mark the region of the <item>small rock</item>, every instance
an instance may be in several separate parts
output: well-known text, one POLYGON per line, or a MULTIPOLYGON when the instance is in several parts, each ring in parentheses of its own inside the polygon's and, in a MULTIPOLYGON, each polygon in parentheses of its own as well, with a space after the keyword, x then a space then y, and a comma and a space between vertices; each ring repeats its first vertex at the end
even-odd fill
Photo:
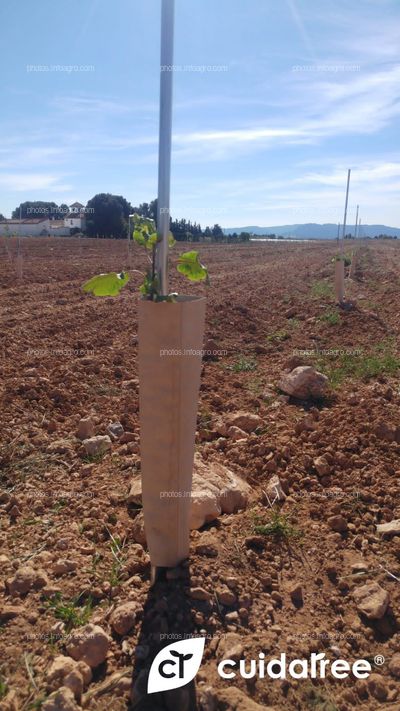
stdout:
POLYGON ((111 449, 112 443, 109 435, 103 436, 98 435, 82 441, 88 456, 96 456, 101 455, 111 449))
POLYGON ((206 533, 201 536, 201 540, 197 542, 194 547, 197 554, 202 556, 211 557, 218 557, 218 546, 217 541, 210 533, 206 533))
POLYGON ((136 621, 137 607, 136 602, 127 602, 117 607, 113 612, 110 618, 110 623, 114 631, 118 634, 122 636, 126 635, 133 627, 136 621))
POLYGON ((211 599, 211 595, 208 591, 203 588, 199 587, 195 587, 190 589, 190 597, 195 600, 202 601, 210 601, 211 599))
POLYGON ((78 662, 71 658, 63 655, 58 655, 52 662, 47 672, 46 677, 48 690, 52 691, 64 685, 72 691, 76 700, 80 702, 83 690, 90 682, 92 678, 92 673, 90 667, 82 661, 78 662))
POLYGON ((391 536, 400 535, 400 519, 396 519, 389 522, 377 525, 376 528, 377 532, 386 536, 391 536))
POLYGON ((46 586, 49 582, 46 573, 41 570, 35 570, 30 566, 26 565, 19 568, 13 578, 7 581, 7 585, 10 595, 25 594, 33 589, 37 590, 46 586))
POLYGON ((0 623, 5 623, 15 618, 23 615, 25 611, 24 607, 16 605, 6 605, 0 609, 0 623))
POLYGON ((119 440, 120 444, 125 444, 132 443, 136 441, 136 435, 132 432, 130 432, 124 431, 119 440))
POLYGON ((112 693, 118 696, 123 696, 130 692, 132 683, 131 678, 131 673, 127 675, 125 672, 125 674, 119 670, 115 672, 106 680, 112 683, 112 693))
POLYGON ((377 700, 381 701, 385 701, 388 694, 388 690, 385 678, 381 674, 373 673, 368 677, 368 688, 370 692, 377 700))
POLYGON ((240 621, 239 615, 237 611, 233 611, 225 614, 225 622, 231 624, 238 624, 240 621))
POLYGON ((278 475, 273 475, 269 480, 264 490, 267 496, 268 501, 270 506, 275 502, 279 501, 280 503, 286 499, 286 495, 283 490, 281 482, 278 475))
POLYGON ((321 456, 315 459, 313 463, 316 470, 319 476, 324 477, 329 475, 331 471, 331 468, 327 461, 325 457, 321 456))
POLYGON ((238 634, 233 632, 228 632, 221 637, 218 646, 218 659, 230 659, 237 661, 242 658, 244 650, 242 637, 238 634))
POLYGON ((142 489, 141 476, 137 476, 131 479, 129 492, 127 498, 127 503, 131 505, 140 506, 142 505, 142 489))
POLYGON ((14 521, 20 516, 21 516, 21 512, 17 505, 13 505, 9 512, 10 519, 14 521))
POLYGON ((389 663, 388 667, 391 674, 397 678, 400 678, 400 653, 396 653, 398 654, 394 654, 389 663))
POLYGON ((73 692, 68 688, 62 685, 58 690, 52 693, 41 706, 41 711, 79 711, 80 707, 77 704, 73 692))
MULTIPOLYGON (((222 513, 230 514, 246 508, 251 491, 251 487, 240 477, 218 462, 206 462, 196 453, 194 460, 193 479, 191 495, 190 529, 199 529, 206 523, 213 521, 222 513)), ((138 506, 142 504, 142 490, 141 477, 137 476, 132 479, 127 499, 128 503, 138 506)))
POLYGON ((263 427, 265 423, 261 417, 253 413, 241 411, 235 413, 229 414, 225 417, 225 423, 228 428, 234 426, 242 430, 247 433, 250 433, 254 431, 259 427, 263 427))
POLYGON ((329 526, 333 531, 341 533, 347 531, 348 527, 347 520, 341 515, 334 515, 329 517, 327 521, 329 526))
POLYGON ((107 431, 111 438, 115 440, 119 439, 123 434, 124 433, 124 429, 123 425, 119 422, 115 422, 117 423, 110 423, 108 427, 107 426, 107 431))
POLYGON ((143 511, 140 511, 135 517, 132 524, 131 533, 132 540, 141 545, 144 546, 146 545, 146 537, 144 525, 144 518, 143 511))
POLYGON ((385 590, 377 583, 373 582, 357 588, 353 591, 353 597, 357 605, 357 609, 369 619, 381 619, 384 615, 387 609, 389 602, 389 593, 385 590))
POLYGON ((63 575, 75 571, 77 567, 76 563, 70 560, 66 559, 58 559, 52 566, 52 572, 56 575, 63 575))
POLYGON ((94 437, 95 433, 94 423, 90 417, 88 417, 80 420, 79 422, 77 436, 81 441, 94 437))
POLYGON ((373 427, 373 432, 377 438, 390 442, 394 442, 396 439, 396 427, 393 425, 389 425, 382 421, 377 424, 373 427))
POLYGON ((236 601, 236 597, 234 593, 228 588, 217 589, 217 597, 220 604, 224 605, 229 607, 234 605, 236 601))
POLYGON ((77 661, 83 660, 89 667, 94 668, 100 665, 106 658, 110 643, 110 639, 103 629, 99 626, 91 623, 83 627, 78 628, 71 633, 67 642, 66 647, 68 654, 77 661))
POLYGON ((241 439, 245 439, 247 437, 247 433, 243 430, 236 426, 233 425, 227 428, 227 437, 228 437, 234 441, 237 441, 241 439))
POLYGON ((289 591, 289 593, 293 603, 297 606, 303 605, 304 601, 303 594, 303 589, 301 585, 299 584, 295 584, 289 591))
POLYGON ((315 370, 312 366, 298 366, 289 373, 284 375, 278 385, 283 392, 295 398, 301 399, 316 398, 316 399, 325 397, 328 385, 328 378, 324 375, 315 370))

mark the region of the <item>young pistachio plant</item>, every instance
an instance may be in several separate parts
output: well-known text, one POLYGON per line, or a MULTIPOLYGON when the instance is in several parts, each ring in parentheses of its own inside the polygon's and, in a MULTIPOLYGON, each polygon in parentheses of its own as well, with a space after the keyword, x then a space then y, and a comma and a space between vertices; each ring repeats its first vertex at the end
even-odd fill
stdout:
POLYGON ((345 265, 345 266, 349 266, 351 263, 351 258, 346 254, 337 254, 331 260, 333 263, 343 261, 345 265))
MULTIPOLYGON (((164 301, 174 302, 179 294, 174 292, 167 295, 160 294, 155 265, 156 246, 158 239, 154 220, 142 217, 136 214, 133 218, 133 240, 139 245, 144 247, 149 264, 146 274, 135 269, 130 271, 143 275, 144 280, 139 290, 145 300, 149 300, 157 302, 164 301)), ((130 275, 126 270, 119 273, 113 272, 94 276, 82 286, 83 290, 96 296, 117 296, 130 279, 130 275)), ((197 251, 189 251, 178 256, 177 270, 191 281, 204 281, 207 285, 209 282, 208 269, 199 261, 199 255, 197 251)), ((168 237, 169 247, 173 247, 176 242, 171 232, 168 237)))

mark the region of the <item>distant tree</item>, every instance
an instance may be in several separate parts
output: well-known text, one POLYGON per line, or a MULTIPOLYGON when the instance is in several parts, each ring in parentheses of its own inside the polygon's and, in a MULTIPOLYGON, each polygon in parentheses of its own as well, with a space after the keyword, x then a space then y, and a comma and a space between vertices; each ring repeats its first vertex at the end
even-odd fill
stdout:
POLYGON ((0 213, 0 222, 4 222, 6 219, 2 213, 0 213))
POLYGON ((13 210, 12 215, 12 219, 22 219, 29 219, 52 217, 57 213, 58 207, 55 202, 37 201, 25 201, 13 210))
POLYGON ((215 241, 219 242, 224 241, 225 236, 223 231, 219 224, 215 224, 212 229, 212 235, 215 241))
POLYGON ((104 193, 96 194, 87 204, 86 209, 86 231, 89 237, 99 235, 107 237, 123 238, 127 236, 128 222, 128 218, 133 209, 129 202, 121 196, 104 193))
POLYGON ((150 203, 143 203, 138 206, 140 207, 132 207, 132 214, 136 213, 146 218, 152 219, 156 221, 157 217, 157 199, 153 199, 150 203))
POLYGON ((63 203, 59 207, 56 213, 55 218, 58 219, 63 219, 67 216, 70 211, 69 206, 63 203))

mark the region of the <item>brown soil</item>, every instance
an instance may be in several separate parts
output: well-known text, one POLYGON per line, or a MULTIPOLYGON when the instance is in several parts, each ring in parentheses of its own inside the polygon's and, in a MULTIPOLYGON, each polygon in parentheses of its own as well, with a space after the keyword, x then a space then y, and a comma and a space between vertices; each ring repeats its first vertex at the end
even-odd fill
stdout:
MULTIPOLYGON (((64 633, 48 600, 58 591, 66 603, 78 598, 77 616, 91 597, 93 606, 84 618, 99 625, 113 637, 107 661, 96 670, 84 701, 87 709, 126 709, 130 684, 109 690, 102 685, 119 669, 130 677, 137 644, 152 649, 154 632, 207 632, 206 654, 196 681, 198 698, 208 685, 217 691, 235 685, 258 703, 278 709, 333 711, 400 709, 400 681, 389 668, 391 658, 400 648, 400 538, 381 539, 375 524, 400 518, 400 394, 396 364, 400 326, 400 247, 394 243, 362 242, 355 280, 347 280, 346 291, 354 307, 346 311, 335 306, 332 290, 334 243, 203 245, 199 248, 213 280, 208 293, 207 333, 226 354, 203 365, 197 446, 205 460, 221 462, 253 484, 254 501, 247 511, 222 517, 204 531, 193 532, 188 577, 161 584, 149 594, 150 564, 137 543, 134 509, 126 507, 126 497, 132 473, 140 468, 136 327, 137 277, 118 298, 96 299, 81 293, 81 282, 99 272, 121 269, 126 262, 126 245, 116 240, 23 239, 23 279, 16 279, 16 242, 0 243, 1 432, 0 633, 0 693, 4 709, 37 709, 47 694, 46 671, 55 655, 65 652, 64 633), (216 673, 217 644, 228 631, 239 635, 245 658, 271 657, 287 651, 288 659, 307 657, 312 651, 325 651, 328 658, 369 659, 378 678, 372 683, 353 679, 316 681, 221 680, 216 673), (321 403, 297 403, 280 396, 275 387, 285 369, 296 366, 293 355, 327 373, 335 388, 321 403), (80 418, 91 415, 97 434, 106 434, 108 423, 120 421, 134 441, 115 444, 101 460, 87 461, 76 434, 80 418), (263 491, 273 473, 277 473, 289 497, 278 508, 294 528, 288 540, 255 535, 255 517, 267 524, 271 513, 263 491), (221 439, 213 427, 217 419, 237 409, 260 414, 265 426, 242 442, 221 439), (386 616, 374 623, 359 615, 352 595, 355 586, 377 581, 391 596, 386 616), (46 571, 49 580, 47 588, 11 598, 6 583, 22 564, 46 571), (136 627, 122 638, 110 630, 110 613, 118 604, 135 600, 141 608, 136 627), (237 600, 231 607, 220 607, 213 593, 228 582, 237 600), (205 536, 219 551, 216 559, 197 554, 194 546, 205 536), (187 586, 205 588, 212 596, 212 602, 190 600, 187 586), (345 533, 333 532, 326 519, 340 513, 349 525, 345 533), (314 465, 316 457, 326 456, 331 473, 320 479, 314 465), (76 564, 72 571, 55 575, 52 566, 61 558, 76 564), (303 588, 303 604, 294 604, 290 592, 296 584, 303 588), (1 616, 11 605, 18 608, 11 620, 1 616), (121 551, 113 556, 112 538, 121 540, 121 551), (366 572, 356 577, 353 566, 362 563, 366 572), (385 657, 383 666, 374 667, 375 654, 385 657), (10 690, 16 692, 16 706, 10 706, 10 690)), ((173 277, 171 287, 185 290, 181 277, 173 277)), ((135 267, 144 263, 134 252, 135 267)), ((193 292, 202 293, 205 287, 195 285, 193 292)), ((156 702, 142 708, 156 709, 156 702)))

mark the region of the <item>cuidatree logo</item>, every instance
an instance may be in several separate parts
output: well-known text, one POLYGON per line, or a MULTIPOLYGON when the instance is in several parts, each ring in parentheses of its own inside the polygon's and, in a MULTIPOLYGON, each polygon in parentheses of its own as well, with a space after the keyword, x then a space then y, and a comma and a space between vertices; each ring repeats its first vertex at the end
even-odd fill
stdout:
POLYGON ((148 679, 148 684, 147 691, 149 694, 181 687, 193 680, 197 673, 201 663, 204 649, 205 641, 205 637, 199 637, 178 641, 165 647, 157 654, 152 663, 148 679))

